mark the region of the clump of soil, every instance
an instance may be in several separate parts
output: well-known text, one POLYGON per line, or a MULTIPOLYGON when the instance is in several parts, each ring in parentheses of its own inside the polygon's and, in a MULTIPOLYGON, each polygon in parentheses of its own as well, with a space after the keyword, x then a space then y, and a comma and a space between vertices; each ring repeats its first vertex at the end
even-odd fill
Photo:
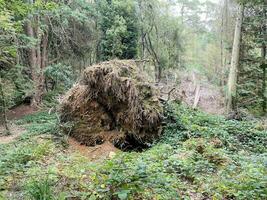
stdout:
POLYGON ((135 61, 131 60, 126 60, 122 61, 114 60, 113 61, 105 62, 89 67, 83 72, 83 76, 78 84, 73 87, 65 96, 61 105, 60 117, 63 124, 72 124, 69 134, 81 143, 90 146, 101 144, 107 141, 111 142, 117 146, 125 148, 125 145, 131 143, 130 138, 134 145, 141 144, 150 143, 161 134, 162 127, 161 125, 163 112, 163 108, 160 102, 158 90, 148 83, 147 84, 145 75, 141 73, 135 61))

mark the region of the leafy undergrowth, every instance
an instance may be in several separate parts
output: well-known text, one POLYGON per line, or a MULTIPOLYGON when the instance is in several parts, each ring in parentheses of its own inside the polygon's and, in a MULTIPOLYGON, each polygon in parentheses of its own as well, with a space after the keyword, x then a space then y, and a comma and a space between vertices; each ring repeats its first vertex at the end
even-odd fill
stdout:
POLYGON ((29 130, 14 143, 0 146, 0 198, 7 199, 31 199, 40 200, 87 199, 91 200, 98 199, 148 199, 162 200, 185 199, 267 199, 266 146, 267 133, 260 121, 246 122, 230 121, 220 117, 208 115, 201 112, 195 111, 178 104, 171 104, 168 109, 164 136, 149 149, 143 152, 120 152, 114 158, 98 162, 90 162, 88 158, 82 156, 75 152, 70 152, 65 147, 63 139, 58 137, 57 118, 55 114, 49 115, 46 111, 34 115, 28 116, 16 122, 29 130))
POLYGON ((267 139, 266 128, 262 122, 258 121, 245 121, 227 120, 221 116, 215 116, 191 109, 181 105, 177 104, 173 104, 168 106, 167 113, 167 125, 165 133, 165 138, 161 139, 165 142, 174 146, 179 146, 183 142, 191 138, 196 138, 217 139, 222 143, 221 146, 226 149, 230 151, 236 152, 241 150, 245 150, 249 152, 262 153, 266 152, 267 139))

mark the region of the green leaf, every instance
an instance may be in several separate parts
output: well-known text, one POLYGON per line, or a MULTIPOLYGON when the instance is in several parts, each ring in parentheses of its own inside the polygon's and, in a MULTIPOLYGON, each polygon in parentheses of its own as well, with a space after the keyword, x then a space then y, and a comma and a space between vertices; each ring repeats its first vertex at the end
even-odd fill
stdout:
POLYGON ((123 190, 117 193, 118 194, 118 198, 121 200, 126 200, 128 196, 129 190, 123 190))

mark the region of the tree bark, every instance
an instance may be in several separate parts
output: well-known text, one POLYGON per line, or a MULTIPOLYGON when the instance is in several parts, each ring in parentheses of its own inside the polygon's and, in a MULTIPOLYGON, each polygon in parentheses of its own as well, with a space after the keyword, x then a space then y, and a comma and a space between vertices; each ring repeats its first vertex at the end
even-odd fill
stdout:
POLYGON ((267 65, 266 61, 267 47, 266 49, 267 33, 267 21, 266 12, 267 0, 264 1, 263 10, 263 24, 262 31, 264 40, 263 40, 262 44, 262 48, 261 52, 262 60, 263 78, 262 89, 262 96, 263 100, 262 104, 262 108, 264 115, 266 112, 266 110, 267 98, 265 94, 266 88, 266 65, 267 65))
POLYGON ((40 18, 39 16, 35 17, 30 16, 28 21, 26 24, 26 35, 37 40, 39 42, 29 49, 29 58, 28 56, 30 66, 31 76, 34 86, 34 92, 31 104, 32 106, 37 107, 42 101, 42 97, 44 93, 45 89, 45 83, 44 70, 48 63, 48 54, 47 50, 48 46, 48 36, 47 32, 42 33, 40 30, 40 18), (32 24, 34 21, 36 25, 34 29, 32 25, 32 24))
POLYGON ((153 60, 155 67, 155 78, 157 83, 160 82, 162 74, 162 69, 160 65, 160 61, 156 52, 153 47, 151 39, 149 33, 147 33, 145 39, 147 46, 147 48, 153 58, 153 60))
MULTIPOLYGON (((31 47, 29 50, 29 55, 28 60, 29 58, 29 63, 30 67, 31 75, 32 80, 35 80, 35 76, 36 76, 35 72, 36 60, 36 51, 34 47, 31 47)), ((30 18, 29 20, 26 24, 26 33, 28 37, 35 38, 33 30, 31 20, 30 22, 30 18)))
MULTIPOLYGON (((217 73, 219 71, 223 70, 224 66, 224 61, 223 63, 224 57, 224 14, 222 11, 221 22, 221 36, 220 40, 221 38, 220 45, 220 65, 221 69, 216 72, 217 73)), ((220 82, 221 83, 222 83, 221 79, 220 82)), ((222 78, 222 76, 219 77, 222 78)))
MULTIPOLYGON (((266 62, 263 66, 263 80, 262 91, 263 89, 262 93, 263 97, 262 109, 264 114, 266 114, 266 110, 267 98, 265 92, 266 94, 266 65, 267 67, 266 62)), ((266 49, 265 51, 265 58, 266 56, 266 49)))
POLYGON ((242 25, 244 10, 244 5, 241 4, 239 7, 238 15, 237 17, 235 31, 233 46, 232 52, 231 63, 230 71, 228 79, 228 84, 227 97, 226 101, 227 103, 226 107, 227 111, 227 113, 229 113, 233 110, 236 110, 236 105, 237 85, 237 78, 239 61, 240 53, 240 47, 242 32, 241 33, 242 25))
POLYGON ((3 84, 1 78, 0 79, 0 97, 2 101, 2 112, 3 124, 4 126, 6 131, 6 135, 7 135, 11 134, 8 124, 7 116, 6 111, 7 107, 6 109, 6 105, 5 96, 3 90, 3 84))
MULTIPOLYGON (((40 65, 39 66, 39 62, 38 58, 40 57, 40 50, 38 45, 34 45, 29 49, 29 53, 28 57, 30 68, 31 74, 31 78, 33 82, 34 86, 34 92, 33 97, 31 103, 32 106, 37 106, 38 102, 38 100, 37 94, 38 96, 37 86, 39 81, 38 80, 38 75, 39 71, 38 69, 40 65)), ((36 19, 31 15, 29 15, 29 18, 27 22, 26 23, 26 32, 27 36, 33 39, 36 39, 36 36, 38 36, 38 32, 36 29, 35 32, 32 23, 36 21, 36 19)), ((29 5, 30 4, 33 4, 33 0, 28 0, 29 5)), ((37 25, 38 27, 38 24, 37 25)))

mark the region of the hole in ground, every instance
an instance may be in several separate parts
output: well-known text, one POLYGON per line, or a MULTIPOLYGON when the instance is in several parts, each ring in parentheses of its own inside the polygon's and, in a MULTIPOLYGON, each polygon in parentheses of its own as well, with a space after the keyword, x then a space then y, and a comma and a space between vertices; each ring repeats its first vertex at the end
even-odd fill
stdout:
POLYGON ((123 151, 130 152, 130 151, 141 152, 151 147, 150 146, 149 144, 146 144, 138 140, 132 135, 127 135, 124 141, 120 141, 113 143, 115 147, 123 151))

